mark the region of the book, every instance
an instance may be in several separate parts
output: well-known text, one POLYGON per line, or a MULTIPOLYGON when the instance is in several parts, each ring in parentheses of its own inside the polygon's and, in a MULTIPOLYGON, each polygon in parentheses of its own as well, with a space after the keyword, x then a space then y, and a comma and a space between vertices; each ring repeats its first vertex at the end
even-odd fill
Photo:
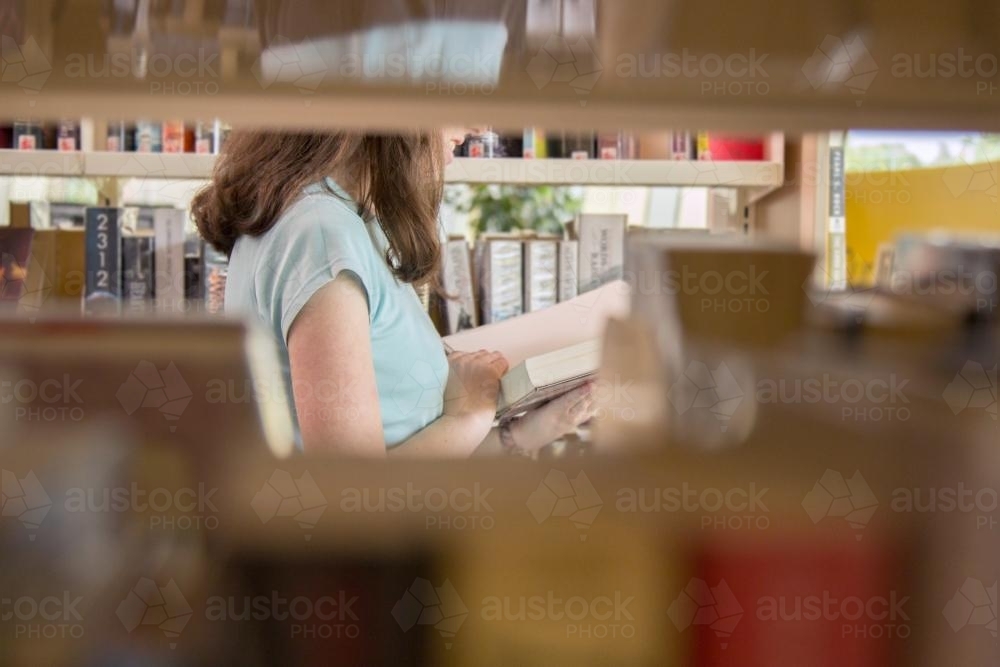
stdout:
POLYGON ((912 624, 919 628, 917 595, 911 600, 907 583, 900 573, 905 570, 898 546, 887 540, 848 544, 795 534, 772 544, 720 539, 708 541, 693 555, 693 576, 683 589, 673 592, 668 614, 671 629, 690 636, 691 664, 712 667, 766 667, 777 663, 791 665, 847 665, 869 667, 899 664, 906 652, 912 624))
POLYGON ((187 212, 181 209, 165 208, 154 209, 154 258, 155 274, 154 287, 157 307, 172 313, 182 312, 185 296, 185 231, 187 212))
POLYGON ((91 207, 86 209, 85 238, 85 250, 86 284, 84 296, 84 311, 90 314, 114 314, 120 312, 122 293, 121 270, 121 230, 119 224, 119 208, 91 207))
POLYGON ((49 222, 51 227, 59 229, 78 228, 82 229, 85 225, 86 207, 82 205, 67 203, 59 203, 55 202, 48 205, 49 213, 49 222))
POLYGON ((204 290, 202 273, 203 269, 203 264, 201 254, 185 254, 184 261, 184 286, 185 300, 190 301, 200 301, 204 290))
POLYGON ((691 132, 687 131, 673 131, 671 134, 670 159, 675 160, 691 160, 695 159, 697 154, 695 142, 691 132))
POLYGON ((497 417, 501 420, 521 414, 577 388, 596 376, 600 363, 601 343, 600 339, 593 339, 526 359, 511 369, 501 378, 497 417))
POLYGON ((203 257, 203 296, 205 311, 211 314, 222 314, 224 310, 224 303, 228 271, 228 257, 207 243, 202 251, 203 257))
POLYGON ((558 296, 557 301, 561 303, 575 298, 578 294, 578 261, 579 245, 577 240, 563 240, 558 242, 558 296))
POLYGON ((38 230, 53 228, 57 229, 74 228, 84 229, 86 206, 77 204, 34 200, 26 202, 10 202, 9 207, 9 219, 11 227, 30 228, 38 230))
POLYGON ((164 207, 146 206, 135 207, 135 230, 149 230, 151 233, 154 229, 154 222, 156 211, 164 207))
POLYGON ((135 139, 134 143, 136 152, 145 153, 156 153, 163 152, 163 127, 162 123, 141 120, 136 122, 135 129, 135 139))
POLYGON ((148 234, 141 235, 125 235, 122 239, 122 291, 126 309, 130 311, 143 311, 155 295, 154 238, 148 234))
POLYGON ((81 129, 79 123, 71 120, 64 120, 59 122, 57 132, 57 149, 61 152, 72 152, 80 150, 80 143, 81 129))
POLYGON ((44 229, 51 227, 51 204, 46 201, 30 201, 26 202, 9 202, 9 225, 13 228, 23 228, 44 229))
POLYGON ((184 121, 164 121, 162 128, 162 148, 164 153, 186 153, 185 138, 186 133, 184 121))
POLYGON ((452 334, 477 326, 478 322, 470 253, 468 244, 464 239, 450 239, 444 245, 443 277, 442 281, 445 292, 449 298, 445 298, 443 304, 447 333, 452 334))
POLYGON ((524 241, 523 259, 524 305, 525 312, 531 312, 554 306, 558 301, 558 239, 533 239, 524 241))
POLYGON ((627 217, 623 214, 580 214, 577 219, 575 230, 579 240, 579 252, 578 267, 579 291, 583 293, 605 284, 622 278, 624 274, 625 244, 627 217))
POLYGON ((64 309, 79 313, 86 285, 85 248, 85 233, 83 229, 60 230, 35 230, 31 251, 33 269, 29 271, 26 293, 20 303, 34 313, 64 309))
POLYGON ((699 131, 696 136, 696 159, 703 161, 712 160, 713 156, 710 147, 708 132, 706 131, 699 131))
POLYGON ((547 143, 545 131, 540 128, 532 127, 524 129, 523 150, 522 154, 524 159, 543 159, 548 157, 547 143))
POLYGON ((764 159, 764 143, 761 137, 724 134, 713 132, 698 132, 698 160, 752 160, 759 161, 764 159))
POLYGON ((477 251, 477 272, 479 276, 480 303, 482 310, 482 323, 496 323, 523 313, 522 262, 523 242, 515 239, 486 237, 482 239, 477 251))
POLYGON ((24 294, 28 277, 29 261, 31 257, 32 241, 35 230, 19 228, 0 228, 0 306, 5 306, 19 301, 24 294))

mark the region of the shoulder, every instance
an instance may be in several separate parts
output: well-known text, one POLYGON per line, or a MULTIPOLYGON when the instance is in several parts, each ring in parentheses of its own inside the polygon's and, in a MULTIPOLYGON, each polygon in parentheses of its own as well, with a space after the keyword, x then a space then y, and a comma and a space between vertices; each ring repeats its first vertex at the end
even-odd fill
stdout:
POLYGON ((307 189, 299 199, 287 208, 266 236, 270 236, 275 241, 304 237, 339 239, 357 239, 366 234, 364 221, 351 204, 332 192, 314 186, 307 189))
POLYGON ((318 290, 338 277, 341 273, 348 272, 362 288, 370 304, 379 298, 380 288, 376 253, 363 220, 350 204, 329 191, 311 188, 306 190, 302 197, 286 210, 270 230, 257 239, 253 277, 255 296, 263 315, 278 326, 286 338, 291 324, 299 312, 318 290))

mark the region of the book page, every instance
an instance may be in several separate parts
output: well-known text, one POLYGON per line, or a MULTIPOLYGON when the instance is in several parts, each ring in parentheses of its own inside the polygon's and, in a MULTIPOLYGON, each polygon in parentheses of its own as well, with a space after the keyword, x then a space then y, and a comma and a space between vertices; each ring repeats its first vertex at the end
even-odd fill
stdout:
POLYGON ((623 281, 615 281, 601 287, 549 308, 447 337, 443 340, 454 350, 468 352, 484 349, 503 353, 512 369, 526 359, 602 336, 609 319, 627 317, 630 307, 630 295, 628 285, 623 281))

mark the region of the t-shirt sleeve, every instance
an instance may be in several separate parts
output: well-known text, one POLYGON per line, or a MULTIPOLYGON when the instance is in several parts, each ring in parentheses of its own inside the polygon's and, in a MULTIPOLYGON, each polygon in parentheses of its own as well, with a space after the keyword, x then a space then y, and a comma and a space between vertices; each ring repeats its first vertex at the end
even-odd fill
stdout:
POLYGON ((292 324, 305 305, 322 288, 343 273, 349 273, 363 289, 371 313, 373 297, 377 290, 368 259, 372 251, 362 244, 371 243, 361 218, 342 205, 327 198, 315 197, 298 203, 268 234, 269 242, 264 249, 256 282, 257 302, 263 316, 279 326, 285 343, 292 324))

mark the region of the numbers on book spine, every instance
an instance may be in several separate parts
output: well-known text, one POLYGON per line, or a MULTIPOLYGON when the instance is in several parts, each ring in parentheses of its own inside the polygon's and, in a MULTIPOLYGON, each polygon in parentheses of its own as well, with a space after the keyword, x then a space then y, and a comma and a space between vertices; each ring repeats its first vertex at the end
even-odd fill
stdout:
POLYGON ((110 289, 110 280, 109 259, 106 251, 109 246, 109 221, 107 213, 98 213, 97 218, 98 223, 97 225, 96 244, 99 263, 96 269, 96 286, 100 289, 110 289))

